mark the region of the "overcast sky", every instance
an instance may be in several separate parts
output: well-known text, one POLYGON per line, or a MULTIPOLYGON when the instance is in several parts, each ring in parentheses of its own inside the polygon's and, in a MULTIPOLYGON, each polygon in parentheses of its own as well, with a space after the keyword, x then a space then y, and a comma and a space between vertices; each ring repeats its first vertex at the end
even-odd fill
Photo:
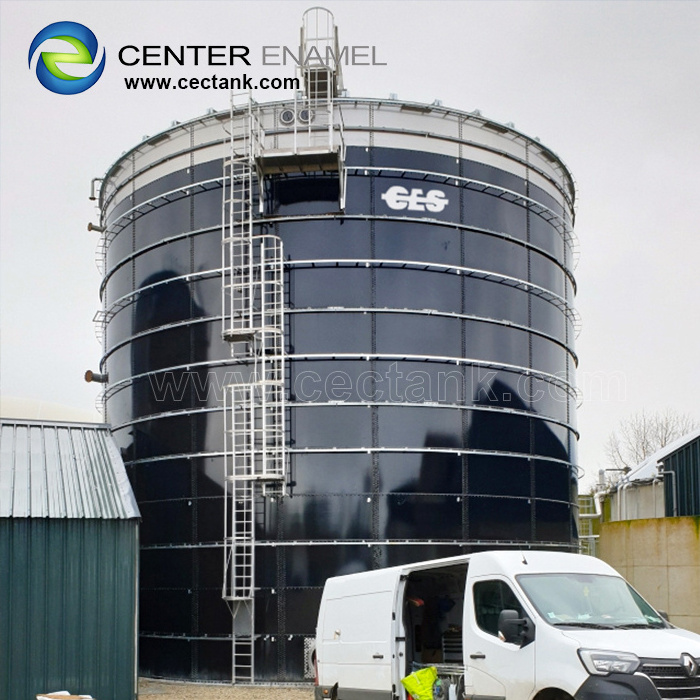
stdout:
MULTIPOLYGON (((699 418, 700 216, 700 40, 700 1, 590 1, 367 2, 347 0, 323 4, 335 13, 342 45, 371 45, 383 65, 346 67, 344 80, 351 96, 434 101, 509 123, 556 151, 575 174, 579 195, 576 229, 581 245, 577 306, 584 320, 577 346, 583 403, 579 412, 580 460, 589 480, 606 464, 602 445, 621 419, 639 410, 676 409, 699 418)), ((139 70, 120 65, 116 54, 124 45, 246 45, 253 56, 252 77, 287 77, 291 70, 260 65, 262 45, 297 45, 301 14, 313 3, 289 1, 18 2, 0 1, 1 148, 0 218, 0 387, 5 415, 21 410, 14 398, 63 405, 72 417, 100 420, 93 406, 99 387, 82 381, 85 369, 97 369, 101 352, 93 330, 100 278, 93 258, 98 236, 85 228, 99 216, 88 198, 91 178, 103 175, 120 154, 171 124, 228 106, 225 90, 127 91, 123 78, 137 76, 208 77, 212 68, 174 67, 139 70), (108 58, 104 74, 94 88, 75 96, 55 95, 41 86, 27 64, 32 38, 49 23, 65 20, 79 22, 91 28, 108 58)))

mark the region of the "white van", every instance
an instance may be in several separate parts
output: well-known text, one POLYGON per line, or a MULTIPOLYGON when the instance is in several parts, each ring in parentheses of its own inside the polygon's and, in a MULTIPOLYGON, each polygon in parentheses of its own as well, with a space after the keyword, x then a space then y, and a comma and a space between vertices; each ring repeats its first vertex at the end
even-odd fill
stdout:
POLYGON ((636 700, 700 700, 700 635, 673 627, 606 563, 588 556, 544 551, 495 551, 436 560, 327 579, 319 612, 316 641, 316 700, 405 700, 408 696, 400 680, 422 667, 436 666, 439 678, 434 697, 446 700, 636 700))

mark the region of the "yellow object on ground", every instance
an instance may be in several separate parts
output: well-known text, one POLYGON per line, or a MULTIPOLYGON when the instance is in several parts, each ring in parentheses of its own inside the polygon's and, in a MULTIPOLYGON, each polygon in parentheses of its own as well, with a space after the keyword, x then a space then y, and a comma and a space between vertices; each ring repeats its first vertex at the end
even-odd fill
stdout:
POLYGON ((433 687, 438 676, 436 667, 432 666, 414 672, 401 680, 401 683, 410 694, 414 700, 433 700, 433 687))

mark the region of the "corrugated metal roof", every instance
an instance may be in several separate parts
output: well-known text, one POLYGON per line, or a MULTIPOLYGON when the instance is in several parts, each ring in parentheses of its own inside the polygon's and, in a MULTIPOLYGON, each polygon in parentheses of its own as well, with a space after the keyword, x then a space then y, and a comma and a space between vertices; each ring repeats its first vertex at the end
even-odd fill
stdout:
POLYGON ((652 479, 658 475, 657 463, 667 458, 700 436, 700 429, 695 429, 689 433, 670 443, 648 457, 635 467, 624 479, 624 481, 640 481, 652 479))
POLYGON ((139 518, 140 514, 120 454, 107 425, 15 420, 3 418, 0 422, 0 517, 33 518, 81 518, 122 519, 139 518))

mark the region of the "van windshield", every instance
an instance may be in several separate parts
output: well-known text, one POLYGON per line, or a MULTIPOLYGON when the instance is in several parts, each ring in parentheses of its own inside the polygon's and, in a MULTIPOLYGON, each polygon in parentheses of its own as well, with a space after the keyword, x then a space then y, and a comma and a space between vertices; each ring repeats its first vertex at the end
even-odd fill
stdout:
POLYGON ((525 574, 517 576, 518 582, 543 619, 555 626, 586 627, 604 629, 662 628, 668 626, 659 614, 621 577, 592 574, 566 573, 549 573, 545 574, 525 574))

